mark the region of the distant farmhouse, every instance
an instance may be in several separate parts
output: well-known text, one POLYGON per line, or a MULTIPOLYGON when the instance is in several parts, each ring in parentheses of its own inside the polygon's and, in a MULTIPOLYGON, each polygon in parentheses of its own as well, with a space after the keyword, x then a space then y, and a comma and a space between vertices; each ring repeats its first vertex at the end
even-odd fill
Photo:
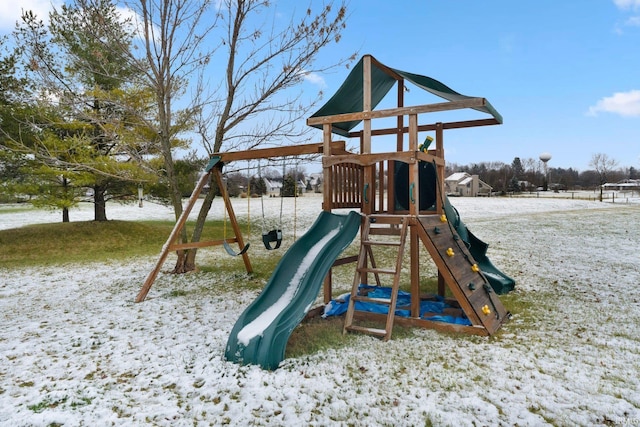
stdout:
POLYGON ((264 178, 263 179, 264 183, 265 181, 266 190, 266 194, 271 197, 280 196, 281 191, 282 187, 283 184, 281 180, 272 180, 264 178))
POLYGON ((625 179, 616 183, 606 183, 602 185, 604 190, 627 191, 640 191, 640 179, 625 179))
POLYGON ((451 175, 445 179, 445 190, 448 196, 463 196, 467 197, 490 196, 493 188, 491 186, 479 179, 479 175, 471 175, 465 172, 458 172, 451 175))
MULTIPOLYGON (((283 181, 278 179, 271 179, 263 178, 266 186, 266 194, 270 197, 279 197, 281 194, 283 185, 283 181)), ((296 182, 297 188, 297 194, 300 195, 306 192, 306 188, 307 186, 303 180, 299 180, 296 182)))

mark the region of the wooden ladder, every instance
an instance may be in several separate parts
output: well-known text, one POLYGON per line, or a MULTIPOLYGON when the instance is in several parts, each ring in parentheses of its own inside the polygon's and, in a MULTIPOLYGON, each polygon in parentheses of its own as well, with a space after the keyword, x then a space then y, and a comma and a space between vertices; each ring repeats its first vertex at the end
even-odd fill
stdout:
POLYGON ((400 277, 406 239, 409 226, 409 217, 398 215, 367 215, 365 219, 361 236, 361 245, 357 269, 355 274, 344 325, 343 333, 350 331, 365 333, 381 337, 385 341, 390 339, 392 332, 400 282, 400 277), (385 328, 383 329, 354 325, 354 315, 356 311, 355 305, 357 301, 388 305, 388 312, 386 316, 385 328), (384 274, 393 276, 390 298, 374 298, 359 294, 359 287, 362 281, 362 276, 372 272, 379 287, 381 283, 380 276, 384 274), (378 268, 373 255, 374 246, 390 246, 397 247, 397 256, 394 269, 378 268), (399 236, 399 241, 379 240, 371 240, 370 235, 378 235, 399 236), (387 228, 372 227, 373 224, 389 224, 387 228))

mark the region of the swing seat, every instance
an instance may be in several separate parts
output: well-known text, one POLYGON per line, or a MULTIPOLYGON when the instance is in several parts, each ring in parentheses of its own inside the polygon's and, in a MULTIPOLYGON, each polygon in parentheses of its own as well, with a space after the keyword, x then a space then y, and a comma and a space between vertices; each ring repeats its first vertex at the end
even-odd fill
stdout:
POLYGON ((242 255, 246 253, 250 246, 250 243, 247 243, 241 250, 241 251, 236 253, 231 247, 226 241, 223 241, 223 246, 228 254, 231 256, 237 256, 242 255))
POLYGON ((264 245, 267 250, 273 250, 277 249, 281 246, 282 240, 282 231, 278 229, 275 229, 263 234, 262 237, 264 245), (270 245, 275 242, 275 246, 270 245))

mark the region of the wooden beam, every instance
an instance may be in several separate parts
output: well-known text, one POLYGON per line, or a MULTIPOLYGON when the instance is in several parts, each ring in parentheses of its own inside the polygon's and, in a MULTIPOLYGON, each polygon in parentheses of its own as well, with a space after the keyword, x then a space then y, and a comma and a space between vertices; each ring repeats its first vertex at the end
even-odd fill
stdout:
POLYGON ((338 259, 334 262, 332 266, 334 267, 357 262, 358 258, 358 255, 354 255, 352 256, 346 257, 338 259))
POLYGON ((338 155, 332 156, 329 158, 323 158, 323 167, 330 167, 337 164, 344 163, 351 163, 363 166, 369 166, 385 160, 394 160, 409 163, 415 162, 415 153, 409 152, 388 152, 386 153, 358 154, 338 155))
POLYGON ((239 240, 235 238, 229 238, 227 239, 223 239, 207 241, 194 242, 180 243, 174 244, 169 247, 170 251, 193 249, 205 248, 207 247, 223 245, 225 241, 228 243, 235 243, 239 240))
MULTIPOLYGON (((215 156, 219 156, 222 162, 227 163, 234 161, 246 160, 263 159, 282 157, 303 155, 322 154, 324 150, 323 143, 314 143, 310 144, 294 145, 289 146, 265 148, 260 149, 214 153, 215 156)), ((345 141, 331 141, 331 150, 338 152, 346 152, 346 145, 345 141)))
POLYGON ((374 57, 370 55, 367 56, 370 56, 371 62, 374 65, 379 69, 398 81, 403 80, 403 77, 398 74, 392 69, 381 63, 374 57))
MULTIPOLYGON (((479 119, 477 120, 473 120, 443 123, 443 129, 455 129, 502 124, 495 119, 479 119)), ((372 136, 393 135, 398 134, 398 132, 405 134, 409 132, 408 125, 400 128, 385 128, 372 130, 372 136)), ((418 125, 418 132, 429 131, 433 131, 437 128, 437 123, 432 123, 432 124, 418 125)), ((355 138, 360 137, 362 131, 357 131, 355 132, 350 132, 348 135, 349 138, 355 138)))
POLYGON ((444 166, 445 164, 445 160, 427 152, 426 152, 419 151, 415 153, 416 158, 421 161, 425 161, 431 163, 436 163, 436 165, 440 165, 444 166))
POLYGON ((372 111, 366 111, 350 113, 346 113, 320 117, 312 117, 307 120, 307 124, 311 126, 329 123, 335 123, 391 117, 395 117, 399 115, 405 115, 427 113, 469 108, 478 108, 486 106, 487 102, 485 98, 476 97, 458 101, 449 101, 440 103, 420 105, 409 107, 402 107, 372 111))
MULTIPOLYGON (((427 329, 433 329, 440 332, 459 333, 463 333, 473 335, 486 336, 490 335, 488 330, 481 325, 473 326, 469 326, 450 323, 437 321, 432 321, 420 318, 411 317, 395 316, 394 319, 394 323, 399 325, 411 327, 419 327, 427 329)), ((363 320, 368 320, 378 322, 385 322, 388 315, 379 313, 356 311, 354 314, 354 319, 363 320)))
POLYGON ((430 162, 431 163, 435 162, 438 165, 444 165, 444 159, 436 157, 431 154, 419 151, 415 152, 408 152, 392 152, 365 154, 356 154, 336 155, 323 158, 323 167, 330 167, 338 164, 347 163, 351 163, 363 166, 368 166, 383 161, 398 161, 409 164, 413 163, 417 160, 430 162))

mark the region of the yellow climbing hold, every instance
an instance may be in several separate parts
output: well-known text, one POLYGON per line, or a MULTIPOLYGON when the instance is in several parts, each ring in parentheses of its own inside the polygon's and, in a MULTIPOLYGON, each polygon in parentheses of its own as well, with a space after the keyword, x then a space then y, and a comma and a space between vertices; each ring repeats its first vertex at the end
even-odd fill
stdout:
POLYGON ((448 221, 447 220, 446 214, 443 213, 440 217, 440 221, 444 223, 448 221))
POLYGON ((489 315, 491 312, 490 307, 489 309, 488 305, 485 305, 482 307, 482 311, 485 315, 489 315))
POLYGON ((477 264, 473 264, 471 267, 472 271, 475 272, 479 272, 480 270, 480 269, 477 264))
POLYGON ((452 248, 448 248, 446 251, 446 253, 449 257, 453 257, 454 256, 454 252, 452 248))

